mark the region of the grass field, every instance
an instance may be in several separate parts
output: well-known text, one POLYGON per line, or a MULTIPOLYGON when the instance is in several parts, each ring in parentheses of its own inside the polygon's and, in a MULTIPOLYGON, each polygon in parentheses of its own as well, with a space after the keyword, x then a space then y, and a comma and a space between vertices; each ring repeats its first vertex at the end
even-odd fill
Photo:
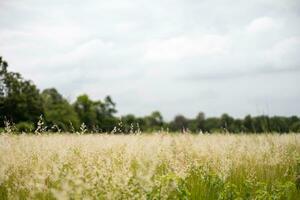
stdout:
POLYGON ((124 135, 73 135, 69 134, 35 135, 0 135, 0 199, 296 199, 300 199, 300 135, 295 134, 281 135, 272 134, 256 135, 233 135, 229 134, 199 135, 180 134, 160 134, 124 135))

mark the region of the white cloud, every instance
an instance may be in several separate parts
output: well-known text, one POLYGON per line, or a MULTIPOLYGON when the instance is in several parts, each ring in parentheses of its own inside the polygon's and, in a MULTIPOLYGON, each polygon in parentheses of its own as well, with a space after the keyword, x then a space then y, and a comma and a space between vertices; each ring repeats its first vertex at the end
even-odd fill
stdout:
POLYGON ((282 40, 277 43, 271 48, 266 51, 265 56, 266 62, 270 65, 274 67, 279 69, 292 68, 296 68, 300 69, 300 58, 299 54, 300 46, 300 36, 296 36, 294 37, 290 37, 282 40))
POLYGON ((169 119, 179 112, 191 116, 204 109, 210 116, 224 112, 239 116, 250 113, 256 114, 255 106, 251 103, 251 99, 270 99, 272 105, 277 105, 277 114, 300 113, 291 102, 300 99, 299 89, 294 86, 300 75, 300 71, 290 68, 297 67, 300 63, 298 53, 300 49, 300 17, 299 12, 300 4, 298 0, 262 0, 244 1, 222 0, 185 1, 181 0, 146 0, 78 1, 71 3, 66 0, 39 1, 33 0, 16 0, 0 1, 0 55, 9 62, 11 70, 18 71, 26 77, 33 80, 40 88, 55 87, 65 95, 74 99, 75 95, 86 92, 95 98, 100 98, 109 93, 116 100, 121 114, 130 112, 142 115, 158 109, 169 119), (281 90, 286 92, 284 98, 279 98, 281 90), (265 73, 275 69, 276 73, 265 73), (262 88, 265 83, 268 87, 262 88))
POLYGON ((246 30, 250 32, 256 33, 260 32, 264 32, 269 31, 273 29, 278 27, 278 24, 270 17, 263 17, 255 19, 248 25, 247 24, 246 30))
POLYGON ((175 61, 180 60, 186 58, 198 56, 204 56, 220 54, 225 52, 229 45, 229 41, 225 36, 215 35, 202 35, 194 37, 182 36, 165 39, 154 40, 146 43, 145 46, 145 52, 144 59, 148 61, 175 61))
MULTIPOLYGON (((99 39, 94 39, 83 43, 79 45, 73 49, 71 51, 64 54, 60 54, 52 58, 48 58, 48 65, 55 66, 68 66, 80 63, 91 64, 91 62, 96 61, 94 60, 99 61, 99 58, 103 56, 103 54, 106 54, 112 51, 114 44, 111 42, 105 42, 99 39)), ((47 62, 47 60, 45 60, 41 62, 47 62)))

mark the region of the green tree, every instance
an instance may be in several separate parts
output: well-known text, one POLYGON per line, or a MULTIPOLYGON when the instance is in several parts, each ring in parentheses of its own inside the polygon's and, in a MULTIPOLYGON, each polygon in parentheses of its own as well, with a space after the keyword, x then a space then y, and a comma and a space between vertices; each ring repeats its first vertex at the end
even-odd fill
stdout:
POLYGON ((160 112, 159 111, 155 111, 150 114, 152 115, 147 116, 144 118, 145 122, 145 128, 148 132, 149 131, 159 130, 164 127, 164 123, 163 118, 160 112))
POLYGON ((207 118, 205 121, 205 126, 204 126, 206 131, 211 132, 209 133, 216 132, 220 132, 221 130, 221 122, 219 118, 215 117, 209 117, 211 118, 207 118))
POLYGON ((108 132, 112 131, 115 126, 117 125, 118 121, 118 119, 113 115, 117 112, 115 103, 110 96, 106 96, 103 102, 100 101, 94 102, 94 108, 96 112, 97 125, 96 125, 99 130, 100 128, 100 131, 108 132))
POLYGON ((177 117, 176 115, 174 119, 170 124, 170 129, 173 131, 178 131, 182 132, 186 130, 188 127, 188 119, 187 119, 182 115, 177 115, 177 117))
POLYGON ((7 62, 6 62, 0 58, 0 121, 2 122, 6 119, 12 121, 16 123, 24 121, 33 122, 37 122, 40 115, 44 114, 42 98, 41 97, 38 89, 32 82, 28 80, 24 80, 19 73, 11 72, 7 70, 8 66, 7 62))
POLYGON ((252 133, 256 132, 255 131, 252 118, 251 115, 247 115, 244 119, 243 121, 243 125, 245 128, 245 132, 252 133))
POLYGON ((269 117, 264 115, 260 116, 257 116, 253 118, 253 126, 256 133, 270 132, 269 119, 269 117))
POLYGON ((122 116, 121 119, 122 122, 124 127, 124 131, 125 133, 129 133, 131 131, 135 131, 136 127, 138 122, 136 118, 133 114, 127 114, 129 115, 122 116))
POLYGON ((88 95, 84 94, 77 97, 76 101, 73 105, 78 115, 81 122, 81 123, 85 123, 89 130, 105 132, 109 132, 117 125, 118 121, 118 120, 114 115, 117 111, 115 107, 116 104, 115 104, 110 96, 105 97, 104 101, 103 102, 99 100, 98 101, 94 101, 89 98, 88 95))
POLYGON ((291 125, 290 130, 291 131, 295 133, 300 133, 300 121, 296 122, 295 122, 291 125))
POLYGON ((283 117, 276 116, 272 117, 271 117, 269 121, 269 125, 270 131, 275 132, 281 133, 285 133, 289 132, 289 128, 287 118, 283 117))
POLYGON ((223 113, 220 119, 221 125, 224 130, 225 128, 225 130, 230 132, 231 130, 233 133, 234 129, 233 125, 234 123, 234 118, 233 118, 227 114, 225 113, 224 115, 223 113))
POLYGON ((43 103, 45 112, 45 119, 48 126, 57 125, 61 129, 65 131, 70 130, 72 125, 75 129, 78 129, 80 125, 79 119, 77 114, 74 109, 69 103, 66 99, 64 99, 62 95, 58 93, 58 92, 55 88, 51 88, 49 89, 45 89, 42 93, 41 95, 43 99, 43 103))
POLYGON ((199 112, 198 115, 197 115, 195 120, 196 122, 197 131, 206 131, 205 128, 205 114, 203 112, 199 112))
POLYGON ((85 94, 78 96, 74 104, 73 103, 74 108, 78 115, 81 123, 83 123, 90 129, 91 129, 96 126, 97 122, 97 114, 95 108, 96 107, 94 102, 85 94))

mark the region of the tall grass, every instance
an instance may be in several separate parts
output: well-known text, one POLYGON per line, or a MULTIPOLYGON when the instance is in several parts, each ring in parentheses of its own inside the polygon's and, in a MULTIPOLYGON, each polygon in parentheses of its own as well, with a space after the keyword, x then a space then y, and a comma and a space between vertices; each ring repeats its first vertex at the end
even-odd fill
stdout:
POLYGON ((283 135, 223 135, 219 134, 211 135, 173 135, 160 133, 162 134, 139 135, 72 135, 68 134, 56 135, 0 135, 0 199, 296 199, 300 199, 300 135, 295 134, 283 135))

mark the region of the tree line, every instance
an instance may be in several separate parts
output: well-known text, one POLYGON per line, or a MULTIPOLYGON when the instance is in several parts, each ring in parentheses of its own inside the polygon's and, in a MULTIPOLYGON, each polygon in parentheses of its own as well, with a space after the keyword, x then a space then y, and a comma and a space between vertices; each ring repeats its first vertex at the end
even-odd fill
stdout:
POLYGON ((33 132, 39 130, 55 132, 59 131, 70 132, 87 132, 128 133, 162 131, 201 133, 225 132, 238 133, 252 133, 275 132, 281 133, 296 132, 300 132, 300 118, 296 116, 287 117, 279 116, 270 117, 265 115, 252 117, 248 115, 242 119, 236 119, 225 113, 219 117, 206 117, 204 113, 200 112, 195 118, 187 118, 182 115, 178 115, 170 122, 165 121, 159 111, 154 111, 149 115, 142 117, 138 117, 131 114, 119 117, 116 116, 117 111, 115 103, 109 95, 102 100, 93 100, 86 94, 79 95, 74 102, 71 103, 66 99, 54 88, 45 89, 41 92, 32 81, 24 79, 20 73, 8 71, 8 64, 0 56, 0 128, 4 129, 8 124, 13 125, 15 132, 33 132))

